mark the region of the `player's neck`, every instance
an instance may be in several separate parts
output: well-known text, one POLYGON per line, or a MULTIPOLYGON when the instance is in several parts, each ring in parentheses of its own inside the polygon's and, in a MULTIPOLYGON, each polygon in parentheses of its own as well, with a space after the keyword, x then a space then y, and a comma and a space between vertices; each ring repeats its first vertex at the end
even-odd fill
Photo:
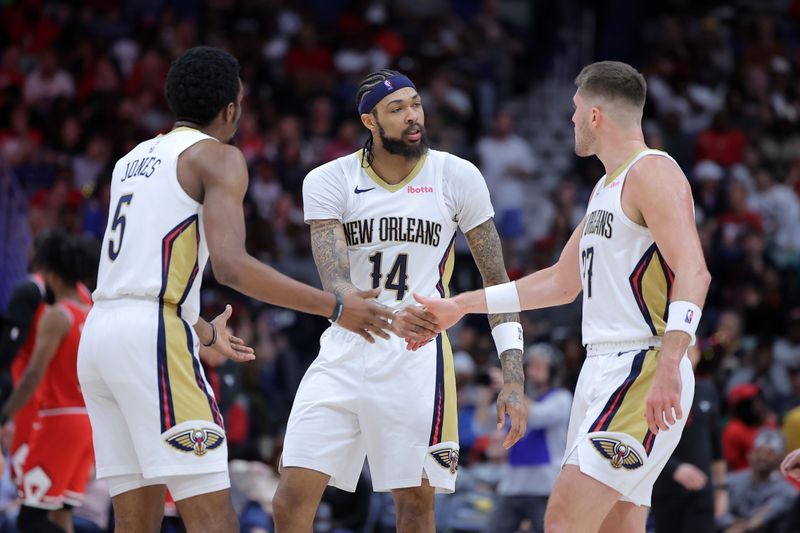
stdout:
POLYGON ((419 162, 420 157, 409 158, 399 155, 391 154, 382 147, 375 146, 373 150, 374 157, 370 165, 374 172, 384 181, 390 185, 394 185, 403 181, 413 170, 419 162))
POLYGON ((73 300, 76 302, 80 302, 80 298, 78 292, 76 288, 63 287, 57 288, 51 287, 53 291, 53 295, 56 301, 60 302, 66 300, 73 300))
POLYGON ((176 121, 173 126, 173 131, 180 128, 187 128, 194 129, 223 142, 223 134, 215 127, 214 122, 206 126, 202 126, 196 123, 189 121, 176 121))
POLYGON ((607 175, 610 175, 634 156, 640 152, 648 148, 644 141, 641 133, 631 132, 621 132, 616 135, 607 135, 603 137, 602 145, 596 154, 603 164, 607 175))

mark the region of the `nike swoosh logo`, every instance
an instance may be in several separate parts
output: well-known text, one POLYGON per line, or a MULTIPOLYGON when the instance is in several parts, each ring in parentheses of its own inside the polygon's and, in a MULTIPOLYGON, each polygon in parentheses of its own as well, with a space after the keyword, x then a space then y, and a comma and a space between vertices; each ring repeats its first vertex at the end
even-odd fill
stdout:
POLYGON ((368 192, 375 189, 375 187, 366 189, 359 189, 357 185, 354 190, 355 195, 356 194, 360 194, 363 193, 368 192))

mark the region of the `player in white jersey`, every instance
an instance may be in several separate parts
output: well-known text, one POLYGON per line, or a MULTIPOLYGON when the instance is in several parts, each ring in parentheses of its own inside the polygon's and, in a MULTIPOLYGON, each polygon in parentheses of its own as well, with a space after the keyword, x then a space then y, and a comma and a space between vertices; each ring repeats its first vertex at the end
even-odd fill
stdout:
MULTIPOLYGON (((451 349, 445 333, 416 352, 407 349, 407 340, 416 343, 439 331, 437 325, 413 302, 413 292, 445 298, 454 261, 453 240, 459 227, 465 234, 486 286, 507 281, 499 239, 492 220, 493 212, 484 178, 474 165, 451 154, 427 149, 422 102, 411 80, 396 71, 384 70, 368 76, 359 87, 357 102, 362 122, 371 132, 364 149, 313 169, 303 184, 305 219, 310 225, 313 252, 324 286, 340 295, 370 288, 380 289, 378 300, 393 311, 393 336, 372 345, 334 325, 322 335, 320 353, 303 378, 290 415, 283 449, 281 479, 273 504, 277 533, 309 532, 321 496, 327 483, 353 492, 367 457, 374 490, 391 491, 397 508, 398 532, 434 532, 434 492, 453 491, 458 460, 455 382, 451 349)), ((491 315, 490 320, 501 341, 498 346, 506 382, 498 400, 499 418, 509 414, 513 424, 505 443, 509 447, 524 434, 526 413, 523 401, 521 356, 522 338, 517 313, 491 315)))
POLYGON ((646 94, 645 80, 632 66, 617 62, 601 62, 586 66, 576 79, 574 124, 577 156, 597 155, 607 171, 593 189, 586 216, 571 236, 556 264, 514 282, 444 300, 420 299, 446 328, 466 313, 515 311, 566 304, 583 292, 583 339, 588 354, 580 375, 572 409, 564 466, 549 501, 544 529, 554 532, 643 532, 654 481, 677 444, 693 399, 693 374, 685 352, 693 341, 710 279, 695 226, 691 190, 680 168, 666 153, 647 149, 640 126, 646 94))
POLYGON ((372 335, 387 336, 389 313, 378 304, 362 299, 376 294, 337 296, 292 280, 249 256, 245 249, 245 229, 242 204, 248 183, 247 167, 240 150, 228 144, 236 130, 241 112, 242 89, 237 59, 220 49, 200 47, 189 50, 173 63, 167 76, 166 97, 177 119, 172 132, 143 142, 116 163, 111 184, 111 212, 104 238, 94 306, 85 323, 78 358, 79 377, 93 428, 98 477, 107 479, 112 497, 117 532, 157 531, 160 527, 166 485, 174 498, 188 532, 239 531, 230 496, 225 435, 222 417, 197 357, 200 349, 212 350, 238 361, 253 360, 253 351, 225 331, 230 307, 210 324, 199 317, 199 295, 202 272, 210 256, 217 280, 247 295, 266 302, 324 316, 372 341, 372 335))

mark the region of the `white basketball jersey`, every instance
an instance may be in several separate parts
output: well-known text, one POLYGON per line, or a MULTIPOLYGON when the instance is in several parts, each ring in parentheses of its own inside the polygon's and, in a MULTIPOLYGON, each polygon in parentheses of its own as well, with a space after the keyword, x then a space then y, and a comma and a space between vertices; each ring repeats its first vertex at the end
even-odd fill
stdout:
POLYGON ((338 159, 316 168, 306 178, 303 186, 305 221, 334 219, 342 222, 347 243, 352 283, 361 290, 381 287, 379 302, 394 307, 413 302, 413 292, 428 297, 446 297, 454 262, 453 243, 457 227, 466 232, 494 216, 488 190, 481 174, 473 164, 445 152, 430 150, 400 184, 388 185, 363 161, 360 151, 338 159))
POLYGON ((627 174, 632 166, 644 156, 672 157, 663 152, 649 149, 641 152, 612 175, 602 177, 595 188, 589 202, 584 230, 580 241, 580 255, 583 290, 583 344, 590 344, 614 342, 642 341, 664 335, 673 277, 673 273, 662 256, 648 228, 635 223, 626 216, 621 205, 621 195, 627 174))
POLYGON ((94 301, 98 301, 129 297, 159 300, 165 303, 179 306, 182 317, 192 324, 197 320, 199 309, 200 276, 207 262, 208 254, 202 219, 202 205, 190 197, 178 182, 177 165, 179 154, 201 140, 213 138, 197 130, 188 128, 179 128, 167 134, 142 142, 116 163, 112 177, 109 219, 103 240, 97 286, 93 296, 94 301))

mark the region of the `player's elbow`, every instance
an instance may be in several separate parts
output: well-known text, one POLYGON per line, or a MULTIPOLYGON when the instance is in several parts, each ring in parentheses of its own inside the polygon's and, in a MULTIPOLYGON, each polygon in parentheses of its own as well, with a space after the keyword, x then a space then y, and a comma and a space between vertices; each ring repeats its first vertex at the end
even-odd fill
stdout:
POLYGON ((235 289, 241 278, 241 262, 235 257, 224 254, 216 256, 212 255, 210 259, 214 276, 217 281, 221 284, 235 289))
POLYGON ((702 283, 703 287, 707 290, 711 283, 712 277, 710 273, 704 264, 700 269, 698 275, 702 283))
POLYGON ((565 292, 564 296, 565 304, 571 303, 575 301, 581 293, 582 289, 582 286, 579 282, 578 284, 574 284, 568 288, 565 292))

